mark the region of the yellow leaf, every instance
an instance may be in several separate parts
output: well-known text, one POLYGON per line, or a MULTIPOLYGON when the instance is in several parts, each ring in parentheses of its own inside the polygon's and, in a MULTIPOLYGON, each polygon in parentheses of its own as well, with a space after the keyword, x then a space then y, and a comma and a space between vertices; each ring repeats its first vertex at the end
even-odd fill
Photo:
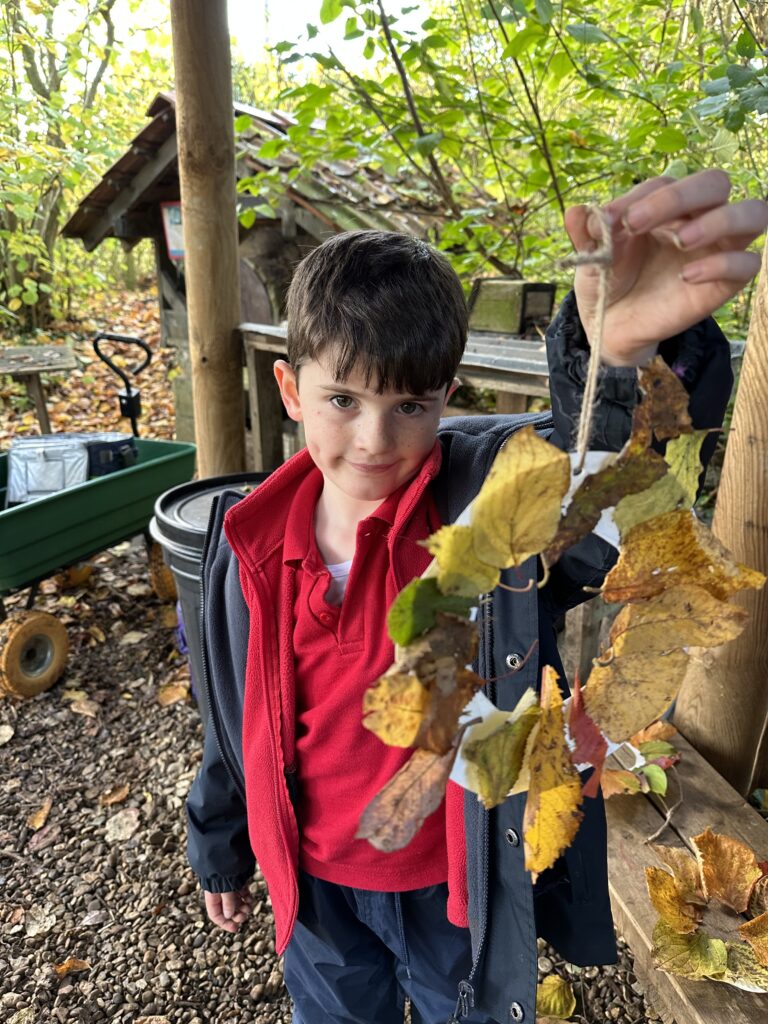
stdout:
POLYGON ((429 698, 428 691, 415 674, 401 672, 394 665, 374 685, 365 692, 363 702, 363 725, 390 746, 409 747, 414 745, 429 698))
POLYGON ((692 506, 696 500, 699 478, 702 471, 701 458, 701 448, 704 440, 709 435, 709 430, 699 430, 673 439, 668 442, 664 458, 684 493, 687 503, 692 506))
POLYGON ((639 524, 626 535, 618 561, 605 580, 602 591, 604 600, 614 602, 633 601, 651 597, 673 587, 684 585, 702 586, 715 598, 725 600, 741 589, 762 587, 766 578, 759 572, 734 561, 729 553, 703 525, 688 510, 677 510, 639 524))
POLYGON ((600 778, 600 786, 605 799, 618 795, 633 795, 642 791, 642 781, 635 773, 624 770, 603 769, 600 778))
POLYGON ((568 981, 556 975, 552 974, 545 977, 541 984, 537 985, 536 998, 536 1010, 546 1016, 559 1020, 567 1020, 575 1011, 577 1003, 572 987, 568 981))
POLYGON ((526 708, 519 716, 506 721, 498 728, 487 736, 467 742, 462 751, 464 759, 467 763, 470 788, 478 794, 485 807, 489 809, 504 802, 518 777, 522 763, 529 735, 539 717, 540 709, 536 704, 526 708))
POLYGON ((768 967, 768 911, 756 918, 741 925, 738 930, 741 937, 747 941, 754 951, 757 960, 763 967, 768 967))
POLYGON ((58 977, 63 977, 71 973, 76 973, 90 970, 91 966, 89 962, 76 958, 69 958, 61 964, 54 965, 53 968, 58 977))
POLYGON ((78 699, 71 702, 70 709, 76 713, 84 716, 93 718, 97 717, 99 710, 99 704, 93 700, 87 699, 78 699))
POLYGON ((704 886, 704 892, 708 899, 714 898, 739 913, 743 913, 748 905, 750 893, 754 884, 763 874, 751 849, 736 839, 725 835, 713 833, 709 828, 691 840, 697 854, 704 886))
POLYGON ((44 826, 48 818, 52 805, 52 799, 48 797, 40 808, 27 818, 27 823, 28 827, 36 831, 44 826))
POLYGON ((621 656, 662 654, 674 648, 689 646, 711 647, 720 645, 735 638, 744 630, 748 617, 746 609, 714 598, 702 586, 685 586, 673 587, 646 601, 625 606, 614 621, 609 635, 612 646, 621 638, 621 656))
POLYGON ((658 858, 671 869, 681 896, 688 903, 694 903, 705 906, 707 902, 704 892, 698 861, 684 849, 652 844, 651 847, 658 858))
POLYGON ((98 626, 93 625, 88 628, 89 634, 100 643, 104 643, 106 641, 106 637, 104 633, 98 626))
POLYGON ((651 902, 661 917, 674 931, 683 934, 696 931, 701 919, 701 910, 694 906, 685 902, 674 877, 665 870, 655 867, 646 867, 646 882, 651 902))
POLYGON ((99 798, 99 803, 103 806, 110 806, 124 801, 127 797, 130 791, 129 783, 112 788, 102 793, 99 798))
POLYGON ((570 461, 567 455, 538 436, 532 427, 526 427, 512 436, 497 456, 483 486, 472 505, 471 520, 475 554, 485 562, 503 568, 519 565, 532 555, 543 551, 555 535, 560 517, 561 502, 570 484, 570 461))
POLYGON ((686 495, 671 470, 643 491, 623 497, 616 506, 613 513, 613 520, 624 538, 632 528, 640 523, 686 505, 686 495))
POLYGON ((11 312, 15 312, 20 309, 23 304, 21 298, 15 297, 10 299, 8 303, 8 308, 11 312))
POLYGON ((690 934, 680 934, 663 921, 659 920, 653 931, 653 945, 651 953, 654 965, 670 973, 693 980, 721 975, 725 972, 727 965, 727 953, 725 944, 721 939, 713 938, 701 931, 690 934))
POLYGON ((166 707, 179 702, 187 700, 190 692, 188 687, 184 685, 171 684, 159 686, 157 693, 157 701, 161 706, 166 707))
POLYGON ((748 944, 728 942, 726 946, 727 950, 727 967, 725 973, 714 979, 747 991, 762 993, 768 992, 768 969, 757 960, 754 950, 748 944))
POLYGON ((544 666, 541 694, 541 712, 537 737, 530 753, 529 762, 530 781, 524 817, 525 851, 525 866, 534 876, 552 866, 559 856, 573 841, 583 816, 579 808, 581 801, 581 783, 579 775, 571 761, 570 750, 565 737, 562 709, 563 699, 557 683, 558 675, 550 666, 544 666))
POLYGON ((440 591, 447 595, 461 595, 471 597, 493 590, 499 581, 500 574, 499 569, 483 562, 476 556, 471 527, 451 525, 443 527, 430 537, 425 544, 430 553, 436 558, 438 565, 438 583, 440 591))
POLYGON ((666 655, 639 655, 624 657, 615 651, 612 660, 604 664, 595 661, 584 691, 584 700, 586 711, 604 733, 615 742, 622 742, 662 715, 675 696, 682 681, 689 657, 683 650, 674 650, 666 655))

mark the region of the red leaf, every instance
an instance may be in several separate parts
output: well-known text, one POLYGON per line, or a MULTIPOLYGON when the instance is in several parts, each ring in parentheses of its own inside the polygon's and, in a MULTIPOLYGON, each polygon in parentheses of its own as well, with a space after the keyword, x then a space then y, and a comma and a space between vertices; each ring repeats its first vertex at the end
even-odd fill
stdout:
POLYGON ((596 797, 602 770, 608 747, 604 736, 584 709, 581 685, 577 675, 575 680, 569 716, 569 729, 571 738, 576 745, 571 756, 574 764, 590 763, 595 767, 592 775, 583 788, 583 796, 588 797, 596 797))

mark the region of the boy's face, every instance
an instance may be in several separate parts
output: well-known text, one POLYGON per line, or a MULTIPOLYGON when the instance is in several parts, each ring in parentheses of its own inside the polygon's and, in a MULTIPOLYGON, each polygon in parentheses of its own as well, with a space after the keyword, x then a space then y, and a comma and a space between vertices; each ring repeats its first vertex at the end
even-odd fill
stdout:
POLYGON ((325 357, 302 364, 298 377, 287 362, 280 360, 275 363, 275 374, 287 412, 292 419, 303 422, 308 450, 329 485, 354 502, 380 502, 415 475, 434 445, 439 420, 450 395, 458 384, 419 396, 389 390, 380 395, 365 385, 363 376, 355 369, 343 383, 336 381, 325 357))

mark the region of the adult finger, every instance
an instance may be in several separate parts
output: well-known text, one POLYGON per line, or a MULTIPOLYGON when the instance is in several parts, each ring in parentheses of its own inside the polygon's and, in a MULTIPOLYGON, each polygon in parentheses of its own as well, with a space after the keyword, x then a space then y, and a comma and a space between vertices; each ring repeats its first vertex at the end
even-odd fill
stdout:
POLYGON ((757 253, 736 251, 714 253, 700 259, 692 261, 684 266, 680 276, 687 282, 695 284, 720 281, 729 281, 741 287, 754 277, 760 270, 761 258, 757 253))
POLYGON ((768 203, 758 200, 746 200, 741 202, 718 207, 680 225, 674 232, 681 248, 688 250, 713 245, 722 244, 723 240, 732 239, 734 243, 726 247, 730 249, 737 249, 747 245, 764 232, 768 224, 768 203))
POLYGON ((642 182, 632 188, 629 192, 612 200, 604 206, 605 212, 616 222, 620 222, 629 207, 660 189, 674 185, 678 179, 662 175, 642 182))
POLYGON ((713 168, 687 177, 663 188, 659 188, 630 205, 622 217, 622 222, 629 231, 636 233, 649 231, 667 222, 709 210, 725 203, 730 192, 730 179, 725 172, 713 168))

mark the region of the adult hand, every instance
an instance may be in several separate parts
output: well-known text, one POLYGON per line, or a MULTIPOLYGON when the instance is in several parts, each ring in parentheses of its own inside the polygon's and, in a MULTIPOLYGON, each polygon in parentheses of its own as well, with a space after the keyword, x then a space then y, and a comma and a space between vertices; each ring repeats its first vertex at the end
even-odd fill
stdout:
POLYGON ((226 931, 234 933, 238 930, 251 913, 253 905, 253 897, 248 888, 244 886, 242 890, 220 893, 212 893, 204 890, 204 895, 206 911, 211 921, 226 931))
MULTIPOLYGON (((744 251, 768 226, 768 204, 756 199, 729 204, 730 180, 722 170, 705 170, 679 180, 663 177, 647 180, 602 208, 612 224, 613 258, 610 270, 602 350, 603 361, 615 365, 639 365, 652 357, 659 342, 682 331, 714 312, 748 283, 760 269, 760 255, 744 251)), ((588 339, 595 337, 599 266, 587 264, 576 268, 575 290, 580 316, 588 339)), ((598 248, 601 237, 600 221, 582 205, 566 210, 565 227, 578 253, 586 253, 598 248)))

